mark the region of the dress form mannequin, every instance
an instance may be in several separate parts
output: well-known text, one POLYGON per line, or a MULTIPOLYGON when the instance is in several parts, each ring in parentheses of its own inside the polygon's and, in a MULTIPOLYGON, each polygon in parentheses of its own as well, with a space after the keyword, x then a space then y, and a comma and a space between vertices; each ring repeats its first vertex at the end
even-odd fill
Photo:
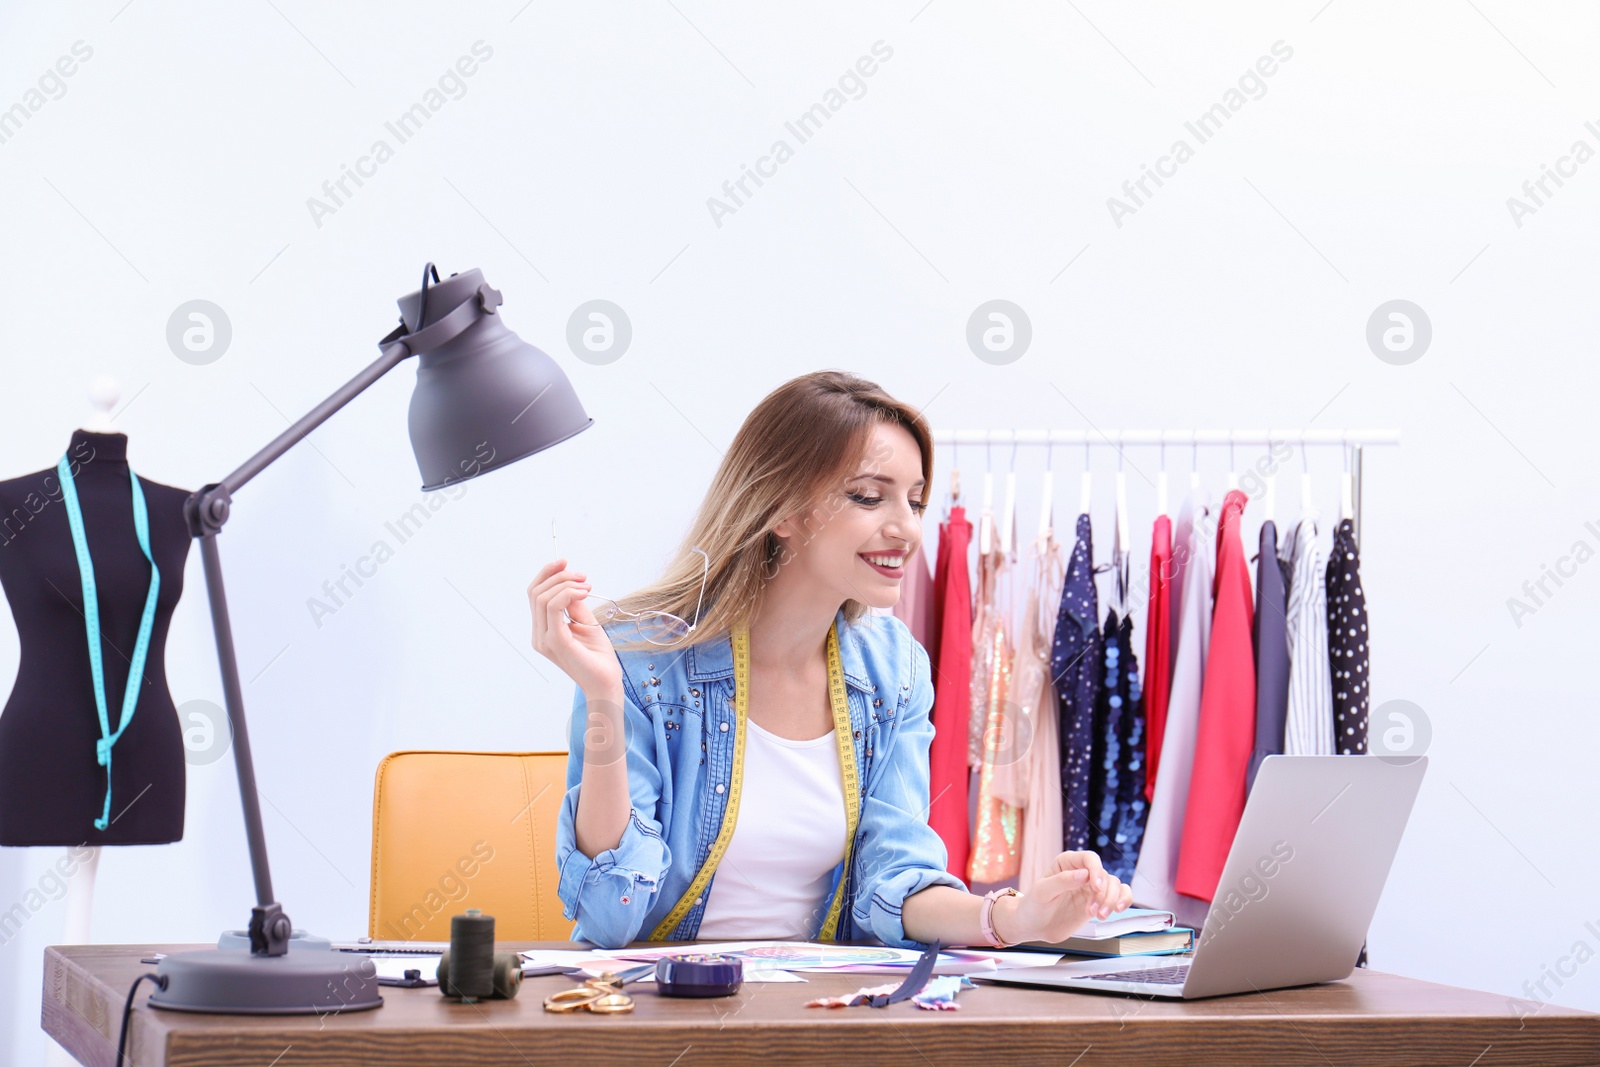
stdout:
MULTIPOLYGON (((0 582, 17 622, 22 653, 15 685, 0 717, 0 846, 66 846, 80 868, 85 846, 169 843, 182 838, 186 767, 181 730, 165 678, 164 644, 171 615, 181 594, 184 561, 191 540, 182 510, 189 491, 139 478, 148 514, 149 544, 160 578, 154 621, 134 715, 112 751, 110 823, 97 830, 107 788, 107 770, 97 762, 96 747, 101 735, 85 631, 83 590, 61 481, 53 468, 0 483, 0 582)), ((81 511, 98 597, 105 690, 111 729, 119 727, 124 692, 151 574, 136 537, 125 435, 112 431, 107 415, 117 393, 99 381, 93 397, 101 412, 87 427, 74 431, 66 453, 81 511)))
MULTIPOLYGON (((99 855, 101 851, 91 837, 84 837, 82 845, 73 845, 67 841, 60 841, 70 846, 53 867, 67 884, 66 911, 66 920, 62 923, 61 944, 87 944, 90 939, 90 922, 94 912, 94 878, 99 869, 99 855)), ((0 485, 0 522, 5 522, 5 518, 11 518, 12 522, 0 531, 0 560, 5 560, 7 549, 13 549, 13 537, 21 537, 24 532, 16 523, 21 518, 30 526, 35 517, 31 509, 52 506, 59 512, 64 506, 61 496, 61 488, 54 478, 54 472, 42 472, 51 481, 44 484, 42 475, 33 475, 0 485), (41 483, 40 488, 53 491, 53 496, 37 496, 29 498, 30 489, 25 487, 36 480, 41 483), (27 510, 25 518, 13 513, 13 498, 18 495, 20 489, 22 501, 27 510)), ((79 464, 93 454, 97 454, 103 466, 107 466, 110 454, 116 450, 94 450, 94 442, 103 438, 119 440, 125 445, 126 438, 117 434, 117 429, 110 419, 110 411, 116 406, 120 391, 115 380, 104 374, 100 374, 90 382, 90 401, 93 412, 83 426, 83 441, 87 446, 80 446, 78 435, 74 434, 74 448, 69 448, 69 457, 74 465, 74 479, 83 477, 83 467, 79 464)), ((166 561, 167 552, 159 552, 157 557, 163 570, 163 594, 157 604, 158 609, 166 599, 165 582, 173 582, 171 596, 175 602, 182 584, 182 558, 180 554, 178 566, 171 568, 166 561), (171 580, 165 575, 171 572, 171 580)), ((45 1052, 45 1067, 69 1067, 77 1062, 62 1046, 51 1044, 45 1052)), ((106 642, 123 649, 123 654, 132 649, 129 642, 114 637, 115 630, 110 629, 121 612, 102 614, 102 629, 106 629, 106 642)), ((107 663, 107 685, 109 701, 115 701, 114 693, 120 694, 120 689, 114 688, 113 677, 125 679, 128 667, 124 658, 119 672, 114 672, 107 663)), ((150 485, 141 478, 142 487, 146 493, 146 507, 154 506, 154 502, 162 498, 157 489, 166 487, 150 485)), ((84 665, 88 664, 85 635, 80 624, 75 657, 84 665)), ((59 581, 53 577, 52 581, 65 592, 74 593, 82 600, 82 584, 59 581)), ((8 709, 22 698, 20 694, 24 688, 24 670, 19 669, 18 682, 8 709)), ((105 558, 107 549, 101 549, 101 537, 94 536, 90 554, 105 558)), ((150 713, 149 705, 155 702, 142 698, 135 710, 136 717, 150 713)), ((92 505, 80 498, 85 510, 85 526, 94 521, 92 505)), ((70 659, 57 651, 53 654, 46 654, 45 659, 55 662, 63 662, 70 659)), ((146 679, 161 677, 157 673, 153 674, 148 657, 146 657, 146 679)), ((131 513, 133 502, 130 491, 122 505, 131 513)), ((90 693, 88 712, 92 721, 94 716, 93 697, 90 693)), ((172 613, 169 605, 162 617, 162 629, 165 636, 165 619, 172 613)), ((6 757, 0 757, 0 776, 5 776, 6 757)), ((53 803, 53 797, 37 797, 37 803, 53 803)), ((18 718, 25 720, 31 717, 26 712, 13 716, 13 723, 18 718)), ((61 703, 75 708, 83 702, 68 700, 61 703)), ((33 654, 34 650, 31 643, 24 648, 24 654, 33 654)), ((14 805, 15 797, 7 797, 1 803, 14 805)), ((118 655, 107 649, 101 649, 107 658, 118 655)), ((152 552, 156 552, 154 539, 157 535, 152 527, 152 552)), ((0 579, 4 578, 6 566, 0 565, 0 579)), ((88 834, 98 835, 91 822, 88 834)), ((28 615, 18 610, 18 622, 28 615)), ((182 823, 179 815, 178 836, 182 834, 182 823)), ((126 484, 126 469, 119 480, 126 484)), ((111 715, 120 714, 120 701, 116 709, 111 715)), ((165 697, 166 686, 164 682, 160 690, 165 697)), ((58 526, 67 521, 58 516, 58 526)), ((163 669, 158 660, 154 670, 163 669)), ((0 726, 0 734, 5 730, 5 726, 0 726)), ((96 587, 101 587, 101 582, 96 581, 96 587)), ((33 733, 24 729, 23 734, 33 733)), ((122 805, 122 800, 118 799, 118 806, 122 805)), ((9 845, 14 841, 4 840, 9 845)), ((183 807, 180 799, 179 810, 183 807)), ((152 519, 156 515, 152 509, 152 519)), ((95 577, 99 580, 99 570, 95 577)), ((36 530, 34 536, 40 536, 36 530)), ((94 758, 90 752, 90 761, 94 758)))

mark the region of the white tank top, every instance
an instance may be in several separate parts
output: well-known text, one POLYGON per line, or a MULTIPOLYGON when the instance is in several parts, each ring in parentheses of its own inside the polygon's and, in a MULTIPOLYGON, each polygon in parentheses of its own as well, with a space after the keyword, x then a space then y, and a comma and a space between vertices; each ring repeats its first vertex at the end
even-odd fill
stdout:
POLYGON ((703 940, 813 940, 825 914, 832 873, 844 857, 847 826, 836 729, 817 739, 801 741, 781 738, 748 720, 740 805, 733 834, 716 872, 696 938, 703 940))

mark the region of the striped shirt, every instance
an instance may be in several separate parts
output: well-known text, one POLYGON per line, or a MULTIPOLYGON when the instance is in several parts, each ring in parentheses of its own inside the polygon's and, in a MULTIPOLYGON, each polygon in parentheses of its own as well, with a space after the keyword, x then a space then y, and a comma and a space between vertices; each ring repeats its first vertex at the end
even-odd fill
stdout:
POLYGON ((1314 513, 1303 516, 1279 549, 1279 555, 1292 569, 1288 594, 1287 631, 1290 660, 1289 698, 1285 734, 1285 753, 1292 755, 1320 755, 1335 754, 1332 694, 1329 662, 1325 581, 1314 513))

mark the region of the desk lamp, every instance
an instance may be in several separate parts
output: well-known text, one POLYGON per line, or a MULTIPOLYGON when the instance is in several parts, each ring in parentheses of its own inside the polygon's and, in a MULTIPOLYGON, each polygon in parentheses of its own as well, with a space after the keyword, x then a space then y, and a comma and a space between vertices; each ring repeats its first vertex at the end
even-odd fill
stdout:
POLYGON ((248 926, 248 947, 231 947, 227 933, 218 948, 170 955, 157 966, 159 990, 148 998, 153 1007, 193 1012, 259 1014, 321 1014, 378 1007, 382 1004, 372 962, 364 956, 330 950, 327 940, 298 936, 273 892, 216 537, 229 516, 233 493, 382 376, 408 358, 418 357, 417 383, 410 402, 409 432, 424 491, 436 490, 511 463, 566 440, 593 424, 555 360, 509 331, 496 311, 503 299, 476 268, 441 281, 432 263, 426 264, 420 290, 399 299, 400 325, 378 342, 381 356, 220 482, 206 485, 187 498, 186 515, 190 534, 199 540, 221 671, 257 900, 248 926))

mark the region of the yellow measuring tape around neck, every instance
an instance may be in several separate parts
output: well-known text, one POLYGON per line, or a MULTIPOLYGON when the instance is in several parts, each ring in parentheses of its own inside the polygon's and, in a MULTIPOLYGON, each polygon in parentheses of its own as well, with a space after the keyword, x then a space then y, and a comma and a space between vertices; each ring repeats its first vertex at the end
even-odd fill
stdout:
MULTIPOLYGON (((706 860, 679 901, 648 937, 655 942, 665 940, 702 895, 726 851, 736 824, 742 788, 750 675, 749 636, 747 624, 735 625, 732 636, 735 681, 735 727, 733 765, 726 807, 716 838, 706 860)), ((835 622, 829 629, 826 647, 829 696, 844 787, 847 828, 843 869, 820 933, 820 940, 835 941, 858 826, 860 799, 860 784, 835 622)))

